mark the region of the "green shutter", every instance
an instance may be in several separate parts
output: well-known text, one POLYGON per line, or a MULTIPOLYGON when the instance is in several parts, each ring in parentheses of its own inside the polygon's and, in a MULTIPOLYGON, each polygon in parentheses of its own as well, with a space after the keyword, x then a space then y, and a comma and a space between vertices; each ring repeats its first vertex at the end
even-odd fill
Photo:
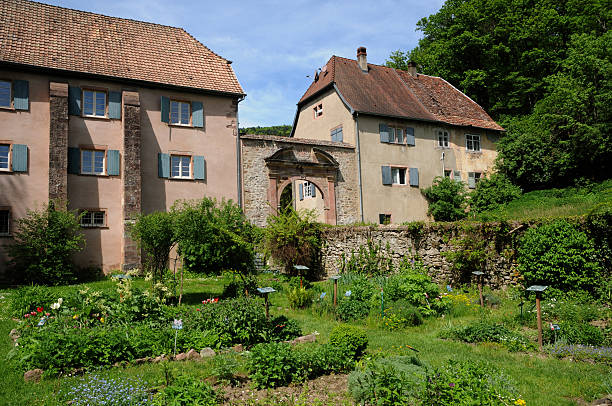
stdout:
POLYGON ((197 127, 202 128, 204 127, 203 106, 204 105, 200 102, 195 101, 191 103, 192 109, 192 123, 193 127, 197 127))
POLYGON ((80 174, 80 163, 81 159, 80 154, 80 148, 68 147, 68 167, 67 169, 69 174, 80 174))
POLYGON ((161 121, 167 123, 169 123, 170 120, 169 116, 170 112, 170 101, 169 97, 161 96, 161 121))
POLYGON ((388 143, 389 141, 389 127, 385 124, 381 124, 383 123, 379 124, 380 142, 388 143))
POLYGON ((381 166, 382 176, 382 184, 385 185, 391 185, 392 183, 392 176, 391 167, 389 166, 381 166))
POLYGON ((121 119, 121 113, 122 103, 121 92, 109 91, 109 95, 108 114, 110 119, 121 119))
POLYGON ((170 174, 170 155, 168 154, 162 153, 158 153, 158 176, 162 178, 169 178, 170 174))
POLYGON ((406 130, 406 144, 408 145, 415 146, 415 139, 414 132, 414 128, 410 127, 407 127, 406 130))
POLYGON ((70 115, 74 115, 81 116, 81 90, 79 87, 75 87, 69 86, 69 94, 68 109, 70 115))
POLYGON ((418 187, 419 185, 419 179, 418 168, 409 168, 409 182, 410 186, 414 186, 418 187))
POLYGON ((194 170, 194 179, 199 180, 205 180, 206 178, 205 165, 205 160, 203 156, 194 156, 193 158, 194 170))
POLYGON ((27 145, 19 144, 12 144, 12 170, 15 172, 27 172, 28 168, 28 150, 27 145))
POLYGON ((13 83, 13 104, 15 110, 29 110, 29 82, 22 80, 14 80, 13 83))
POLYGON ((118 176, 120 173, 120 155, 118 150, 107 150, 107 174, 111 176, 118 176))

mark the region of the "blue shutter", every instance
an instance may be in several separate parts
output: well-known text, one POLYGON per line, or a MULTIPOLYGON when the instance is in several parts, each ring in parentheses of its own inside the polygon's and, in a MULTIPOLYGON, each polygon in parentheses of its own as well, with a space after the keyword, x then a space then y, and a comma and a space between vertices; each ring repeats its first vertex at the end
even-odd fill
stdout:
POLYGON ((470 189, 474 189, 476 187, 475 174, 474 172, 468 172, 468 186, 470 189))
POLYGON ((461 182, 461 175, 460 171, 455 170, 453 176, 455 181, 460 182, 461 182))
POLYGON ((300 183, 299 186, 299 199, 301 202, 304 198, 303 183, 300 183))
POLYGON ((203 156, 195 156, 193 157, 194 169, 194 179, 199 180, 205 180, 206 178, 205 165, 205 160, 203 156))
POLYGON ((74 115, 81 116, 81 95, 82 95, 80 87, 75 87, 69 86, 69 94, 68 109, 70 115, 74 115))
POLYGON ((15 172, 27 172, 28 166, 28 150, 27 145, 17 144, 12 144, 12 170, 15 172))
POLYGON ((203 109, 203 104, 200 102, 195 101, 191 103, 192 111, 192 123, 193 127, 196 127, 203 128, 204 124, 203 109))
POLYGON ((385 185, 391 185, 392 183, 392 178, 391 167, 389 166, 381 166, 382 176, 382 184, 385 185))
POLYGON ((169 178, 170 174, 170 155, 168 154, 162 153, 158 153, 158 176, 162 178, 169 178))
POLYGON ((389 127, 385 124, 380 123, 379 125, 380 141, 381 142, 388 143, 389 141, 389 127))
POLYGON ((313 198, 316 197, 316 187, 314 183, 310 183, 309 185, 311 189, 311 195, 313 198))
POLYGON ((414 186, 418 187, 419 185, 419 179, 418 168, 410 168, 409 171, 409 180, 410 186, 414 186))
POLYGON ((163 96, 161 96, 161 121, 169 124, 170 101, 170 98, 163 96))
POLYGON ((108 113, 110 119, 121 119, 121 106, 122 108, 121 92, 109 91, 109 102, 108 113))
POLYGON ((13 105, 15 110, 29 110, 29 82, 22 80, 14 80, 13 83, 13 105))
POLYGON ((406 130, 406 144, 409 145, 414 146, 415 144, 414 128, 410 127, 407 127, 406 130))
POLYGON ((107 174, 111 176, 118 176, 120 173, 120 155, 118 150, 107 150, 107 174))
POLYGON ((69 174, 80 174, 80 162, 81 164, 80 148, 68 147, 68 167, 67 169, 69 174))

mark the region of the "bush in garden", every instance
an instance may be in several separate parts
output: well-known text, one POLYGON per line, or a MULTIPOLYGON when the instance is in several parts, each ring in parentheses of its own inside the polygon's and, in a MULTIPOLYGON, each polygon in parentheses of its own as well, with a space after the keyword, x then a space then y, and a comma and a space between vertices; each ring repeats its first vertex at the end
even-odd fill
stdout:
POLYGON ((587 290, 592 291, 599 282, 600 274, 603 270, 596 258, 596 249, 593 243, 584 232, 580 231, 573 225, 564 220, 558 220, 554 222, 529 229, 522 237, 518 251, 519 270, 524 279, 527 286, 535 284, 547 285, 560 290, 587 290))
POLYGON ((312 210, 302 210, 296 211, 291 206, 277 214, 269 216, 267 220, 267 226, 263 232, 264 237, 263 241, 266 252, 276 261, 285 267, 285 272, 293 276, 296 272, 293 265, 304 265, 309 267, 312 275, 302 275, 311 278, 314 274, 322 243, 321 234, 321 225, 316 222, 316 213, 312 210))
POLYGON ((477 321, 467 325, 448 329, 438 335, 443 338, 450 338, 470 343, 490 342, 499 343, 511 351, 527 351, 533 349, 534 345, 528 339, 521 335, 510 330, 502 324, 482 320, 484 321, 477 321))
POLYGON ((464 182, 458 182, 446 177, 435 177, 432 186, 423 190, 423 195, 427 198, 429 204, 428 213, 437 221, 455 221, 465 218, 467 215, 465 210, 467 205, 465 186, 464 182))
POLYGON ((269 341, 286 341, 298 337, 302 335, 301 329, 295 320, 289 319, 283 315, 272 318, 269 323, 269 341))
POLYGON ((231 201, 218 201, 208 198, 197 201, 177 201, 172 208, 172 215, 174 219, 175 235, 178 246, 178 251, 184 261, 184 268, 188 271, 196 273, 213 274, 219 274, 224 270, 235 270, 241 277, 254 273, 254 245, 257 233, 254 228, 248 221, 238 205, 231 201))
POLYGON ((56 301, 55 295, 51 289, 45 286, 35 286, 24 286, 12 292, 10 299, 10 309, 12 317, 21 317, 25 314, 36 310, 39 306, 49 310, 49 306, 56 301))
MULTIPOLYGON (((599 328, 583 322, 582 323, 572 322, 560 322, 558 325, 560 329, 556 331, 556 341, 562 341, 568 344, 578 344, 596 346, 604 345, 605 337, 603 331, 599 328)), ((544 328, 543 340, 548 343, 555 343, 555 331, 549 328, 544 328)))
POLYGON ((330 335, 329 342, 332 345, 339 348, 345 349, 349 355, 355 358, 361 357, 368 345, 368 339, 364 330, 358 327, 345 324, 340 324, 333 329, 330 335))
POLYGON ((388 305, 384 311, 383 323, 386 328, 392 330, 409 326, 417 326, 423 324, 423 317, 417 308, 408 301, 404 299, 400 299, 388 305))
POLYGON ((301 309, 309 307, 313 303, 314 295, 314 290, 309 290, 303 287, 294 287, 288 291, 287 296, 289 303, 291 308, 296 309, 301 309))
POLYGON ((16 220, 16 230, 14 234, 14 244, 9 245, 9 252, 14 270, 13 275, 19 278, 18 282, 51 285, 67 284, 76 280, 75 267, 72 258, 73 254, 82 250, 85 244, 85 240, 81 232, 78 214, 69 211, 64 207, 56 208, 55 202, 50 202, 40 210, 28 210, 26 216, 16 220))
POLYGON ((522 193, 521 189, 517 186, 513 185, 505 175, 499 173, 495 173, 487 178, 481 178, 477 184, 475 189, 470 195, 469 203, 471 212, 479 213, 496 209, 496 208, 520 197, 522 193))
POLYGON ((350 283, 341 285, 349 287, 344 295, 339 298, 338 305, 336 309, 336 314, 340 320, 345 321, 355 320, 364 318, 369 314, 372 298, 374 294, 374 287, 372 283, 367 277, 359 275, 348 274, 343 277, 342 281, 350 283))
POLYGON ((376 244, 371 240, 367 240, 367 246, 360 246, 357 253, 352 252, 347 261, 343 253, 342 255, 340 267, 340 273, 347 274, 361 275, 370 277, 380 275, 392 274, 393 270, 393 263, 388 253, 390 249, 387 243, 386 250, 383 251, 380 244, 376 244))
POLYGON ((166 212, 156 212, 139 216, 136 221, 130 228, 130 235, 139 245, 145 253, 146 257, 145 263, 147 269, 151 271, 154 283, 163 279, 164 271, 167 269, 170 252, 176 241, 173 222, 173 214, 166 212))
POLYGON ((299 372, 294 351, 290 344, 284 343, 262 343, 253 347, 249 357, 248 368, 250 372, 250 377, 255 383, 257 387, 262 388, 274 387, 287 385, 293 381, 295 377, 299 377, 299 372))
POLYGON ((216 406, 222 400, 211 385, 197 378, 186 375, 180 375, 173 379, 172 383, 158 392, 154 399, 153 404, 159 406, 171 405, 176 406, 216 406))

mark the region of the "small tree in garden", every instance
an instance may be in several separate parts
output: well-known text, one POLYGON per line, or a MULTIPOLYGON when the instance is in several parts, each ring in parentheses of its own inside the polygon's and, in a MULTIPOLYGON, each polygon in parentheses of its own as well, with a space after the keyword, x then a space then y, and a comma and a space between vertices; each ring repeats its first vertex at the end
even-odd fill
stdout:
POLYGON ((477 183, 476 188, 471 194, 470 203, 470 211, 478 213, 496 208, 520 197, 522 193, 520 188, 512 184, 508 178, 502 174, 496 173, 487 178, 483 178, 477 183))
POLYGON ((80 229, 78 214, 70 211, 63 205, 58 209, 52 201, 40 210, 28 210, 26 216, 15 221, 17 226, 14 235, 14 244, 8 247, 16 275, 20 282, 53 285, 67 284, 76 280, 75 266, 72 260, 73 254, 84 249, 85 241, 80 229))
POLYGON ((130 229, 131 236, 145 252, 146 256, 146 260, 145 264, 146 268, 152 272, 154 283, 163 279, 163 275, 168 266, 168 261, 171 249, 175 245, 176 241, 173 224, 173 217, 171 213, 165 212, 154 212, 154 213, 139 216, 136 221, 130 229))
POLYGON ((264 231, 264 245, 267 252, 277 261, 284 266, 287 273, 292 274, 294 273, 293 265, 303 265, 310 266, 311 270, 322 243, 321 236, 321 225, 315 221, 316 215, 315 210, 301 210, 297 211, 290 206, 275 215, 268 216, 267 225, 264 231))
POLYGON ((458 182, 445 177, 436 177, 431 187, 425 189, 423 193, 429 203, 428 214, 433 216, 436 221, 454 221, 462 219, 466 217, 466 197, 465 184, 462 182, 458 182))

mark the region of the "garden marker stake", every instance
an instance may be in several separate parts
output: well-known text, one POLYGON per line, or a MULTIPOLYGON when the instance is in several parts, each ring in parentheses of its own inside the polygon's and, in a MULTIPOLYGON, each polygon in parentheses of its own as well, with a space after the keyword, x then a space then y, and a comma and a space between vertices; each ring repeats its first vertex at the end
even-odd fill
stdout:
POLYGON ((536 292, 536 302, 537 314, 538 336, 538 340, 539 350, 542 351, 543 344, 542 335, 542 329, 541 310, 540 301, 542 292, 547 289, 548 286, 533 285, 526 289, 528 291, 532 291, 536 292))
POLYGON ((339 280, 341 276, 339 275, 333 275, 335 276, 331 276, 330 279, 333 280, 334 286, 333 296, 333 300, 334 308, 337 304, 338 290, 338 278, 339 280))
POLYGON ((482 278, 483 272, 479 271, 475 271, 471 273, 476 276, 478 281, 478 285, 480 302, 480 306, 483 307, 484 307, 484 303, 482 291, 482 278))

